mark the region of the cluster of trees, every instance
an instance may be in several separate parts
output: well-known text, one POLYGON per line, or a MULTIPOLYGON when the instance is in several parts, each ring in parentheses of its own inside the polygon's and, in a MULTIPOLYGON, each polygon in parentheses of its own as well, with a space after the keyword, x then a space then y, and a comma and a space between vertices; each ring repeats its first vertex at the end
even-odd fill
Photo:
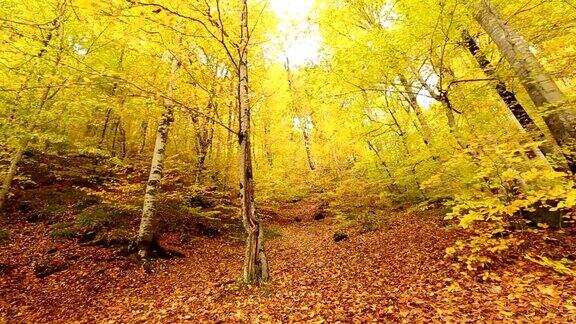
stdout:
POLYGON ((569 62, 575 52, 564 45, 572 37, 573 19, 576 13, 572 4, 566 1, 528 1, 521 3, 494 0, 428 2, 400 0, 396 1, 324 1, 319 21, 329 52, 330 60, 326 80, 338 78, 332 85, 340 95, 332 103, 341 105, 343 113, 356 113, 355 123, 362 122, 361 133, 353 136, 365 145, 362 158, 355 154, 355 160, 367 160, 369 156, 380 165, 380 173, 369 175, 366 167, 357 169, 355 175, 362 179, 381 182, 389 194, 384 197, 374 197, 373 201, 388 203, 402 201, 441 201, 453 208, 447 219, 458 218, 462 226, 467 228, 478 222, 484 222, 481 235, 457 244, 458 253, 471 254, 461 258, 471 270, 480 267, 490 259, 475 252, 495 251, 518 241, 497 242, 493 239, 508 228, 510 222, 523 224, 523 217, 532 217, 531 211, 544 209, 568 211, 576 205, 574 192, 576 110, 573 100, 573 68, 569 62))
POLYGON ((219 1, 190 4, 183 2, 174 7, 158 3, 134 1, 79 1, 60 0, 49 2, 31 2, 9 1, 2 10, 3 37, 2 41, 3 53, 2 60, 3 142, 12 153, 0 196, 0 205, 5 201, 22 155, 32 144, 47 149, 54 145, 61 147, 70 144, 89 150, 106 150, 120 159, 135 158, 152 149, 151 168, 145 194, 138 241, 141 257, 149 258, 158 244, 154 229, 158 190, 168 152, 168 141, 171 125, 178 120, 188 128, 178 136, 183 146, 180 150, 195 160, 197 181, 201 181, 207 157, 216 137, 225 144, 228 156, 222 159, 227 168, 231 163, 231 156, 236 153, 240 156, 240 185, 243 220, 248 234, 244 277, 247 282, 265 280, 268 276, 259 221, 255 215, 251 145, 251 93, 248 75, 248 53, 250 42, 257 42, 257 31, 248 27, 248 3, 244 1, 223 4, 219 1), (156 132, 150 132, 151 125, 156 125, 156 132), (235 140, 240 144, 233 149, 235 140))
POLYGON ((262 199, 301 195, 317 188, 339 190, 365 195, 368 182, 379 203, 418 202, 480 192, 501 197, 504 203, 539 188, 522 173, 534 170, 548 174, 570 191, 569 174, 576 172, 576 110, 572 101, 574 76, 572 40, 576 10, 570 0, 534 0, 519 4, 496 0, 423 2, 414 0, 318 0, 310 28, 318 28, 324 39, 324 51, 318 61, 296 68, 288 62, 277 62, 270 53, 269 40, 278 37, 274 27, 278 21, 266 2, 229 1, 67 0, 33 1, 6 0, 0 11, 0 75, 0 140, 8 162, 0 195, 0 209, 6 198, 24 151, 32 146, 45 150, 73 147, 92 152, 107 152, 121 160, 151 158, 151 169, 146 188, 138 241, 142 258, 150 257, 156 244, 154 214, 165 161, 173 157, 192 169, 195 182, 239 183, 242 217, 247 234, 244 274, 245 282, 259 282, 269 279, 261 225, 255 209, 255 196, 262 199))

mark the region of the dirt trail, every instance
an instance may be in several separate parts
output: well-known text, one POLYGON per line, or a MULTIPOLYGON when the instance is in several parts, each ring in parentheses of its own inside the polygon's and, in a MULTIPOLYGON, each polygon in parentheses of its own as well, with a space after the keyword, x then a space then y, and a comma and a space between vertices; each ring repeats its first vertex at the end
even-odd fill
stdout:
MULTIPOLYGON (((0 312, 9 322, 160 322, 190 321, 199 322, 280 322, 322 321, 365 322, 372 320, 391 321, 509 320, 515 318, 526 320, 573 321, 565 306, 566 298, 573 296, 574 281, 521 262, 511 265, 511 271, 505 271, 500 283, 479 283, 472 279, 457 276, 444 258, 444 249, 455 240, 455 235, 446 231, 433 221, 409 215, 397 217, 378 231, 351 235, 349 240, 337 243, 331 239, 336 227, 330 218, 319 221, 311 220, 312 204, 300 203, 282 208, 278 213, 283 225, 281 236, 266 242, 273 280, 271 284, 263 288, 244 287, 236 283, 241 270, 243 242, 226 239, 198 239, 185 249, 186 259, 156 262, 153 275, 147 274, 133 262, 100 252, 100 257, 94 257, 94 251, 88 251, 90 258, 44 279, 37 279, 24 267, 9 276, 1 275, 0 312), (555 290, 546 294, 533 283, 538 279, 555 290), (300 217, 302 222, 286 224, 287 220, 300 217)), ((0 257, 7 257, 5 250, 0 257)))

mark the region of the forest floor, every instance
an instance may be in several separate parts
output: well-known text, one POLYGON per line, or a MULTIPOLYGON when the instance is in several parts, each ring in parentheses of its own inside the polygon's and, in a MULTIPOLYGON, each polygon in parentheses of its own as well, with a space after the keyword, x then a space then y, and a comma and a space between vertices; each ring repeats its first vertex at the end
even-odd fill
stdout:
MULTIPOLYGON (((445 258, 445 249, 453 244, 464 233, 445 227, 437 213, 390 212, 385 222, 373 231, 345 228, 332 217, 314 220, 320 201, 309 198, 301 201, 259 208, 267 210, 266 225, 270 233, 266 246, 272 279, 270 283, 262 287, 245 286, 239 282, 245 242, 226 236, 196 235, 183 241, 181 235, 168 232, 161 237, 163 245, 179 249, 186 257, 155 261, 147 271, 133 256, 120 255, 114 248, 82 244, 76 239, 56 239, 49 235, 55 226, 46 221, 33 221, 16 212, 5 226, 11 239, 0 248, 0 323, 81 322, 91 323, 164 322, 355 322, 386 321, 390 322, 473 321, 576 322, 576 280, 530 262, 519 254, 493 266, 492 270, 500 276, 498 280, 483 281, 476 276, 459 273, 452 266, 453 261, 445 258), (348 235, 347 239, 335 243, 334 234, 343 231, 348 235)), ((546 235, 556 248, 532 241, 530 245, 538 251, 555 249, 574 256, 576 249, 573 243, 554 239, 554 231, 550 230, 546 235)), ((78 192, 66 192, 71 183, 56 183, 38 188, 36 194, 60 191, 63 199, 72 199, 74 203, 62 201, 63 206, 76 206, 78 192)), ((574 229, 559 237, 574 237, 574 229)), ((62 214, 77 207, 66 207, 62 214)), ((138 228, 132 221, 127 227, 138 228)))
MULTIPOLYGON (((444 249, 456 240, 455 234, 446 231, 434 220, 403 214, 374 232, 351 235, 348 240, 337 243, 332 239, 337 226, 329 219, 314 221, 311 214, 314 207, 312 203, 300 202, 282 207, 276 221, 282 225, 281 235, 267 242, 267 252, 271 267, 272 283, 260 288, 243 286, 237 283, 241 271, 243 242, 220 238, 199 238, 183 249, 186 258, 156 261, 152 274, 146 273, 138 263, 115 255, 112 250, 95 247, 81 247, 72 242, 55 244, 47 237, 33 233, 45 233, 40 224, 23 226, 13 232, 15 242, 1 252, 2 259, 11 258, 22 264, 30 263, 30 259, 44 257, 49 249, 57 249, 51 255, 56 258, 78 260, 68 268, 42 279, 35 277, 30 266, 20 266, 0 276, 0 322, 170 322, 190 320, 196 322, 276 322, 325 321, 364 322, 373 320, 398 321, 498 321, 502 320, 572 322, 576 319, 572 304, 575 293, 574 281, 524 261, 516 261, 503 269, 501 281, 488 283, 457 275, 444 258, 444 249), (26 249, 26 257, 13 254, 26 249)), ((171 244, 169 236, 163 243, 171 244)))

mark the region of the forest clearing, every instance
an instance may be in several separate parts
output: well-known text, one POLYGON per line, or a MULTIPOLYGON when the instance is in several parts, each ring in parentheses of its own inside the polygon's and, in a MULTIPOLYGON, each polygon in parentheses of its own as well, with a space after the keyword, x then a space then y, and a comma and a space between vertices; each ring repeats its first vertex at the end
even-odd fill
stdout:
POLYGON ((445 0, 439 1, 397 0, 1 0, 0 15, 0 323, 220 323, 509 322, 576 323, 576 3, 572 0, 445 0))

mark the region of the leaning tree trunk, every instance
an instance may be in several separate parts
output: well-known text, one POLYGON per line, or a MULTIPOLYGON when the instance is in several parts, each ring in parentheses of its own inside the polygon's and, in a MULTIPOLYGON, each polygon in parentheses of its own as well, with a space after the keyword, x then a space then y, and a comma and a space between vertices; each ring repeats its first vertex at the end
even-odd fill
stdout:
POLYGON ((17 169, 19 164, 28 145, 28 138, 23 140, 23 141, 17 149, 12 158, 10 166, 4 178, 0 192, 0 211, 3 211, 4 204, 10 190, 11 184, 16 174, 17 169))
POLYGON ((306 151, 308 164, 311 171, 314 171, 316 168, 316 164, 314 159, 312 155, 311 142, 309 131, 306 124, 305 123, 302 127, 305 149, 306 151))
POLYGON ((305 150, 309 167, 311 171, 316 171, 316 164, 313 156, 312 149, 312 141, 310 131, 308 128, 309 124, 313 124, 311 120, 311 115, 309 115, 310 121, 308 118, 304 118, 300 116, 300 110, 295 101, 296 100, 294 92, 293 82, 289 59, 287 58, 285 67, 287 72, 288 81, 288 85, 291 96, 292 108, 296 116, 299 120, 302 133, 303 137, 305 150))
POLYGON ((100 140, 98 146, 98 148, 102 149, 104 142, 106 138, 106 134, 108 129, 109 124, 112 111, 112 110, 113 109, 109 108, 106 113, 103 128, 101 134, 100 140))
MULTIPOLYGON (((417 95, 414 90, 412 85, 403 75, 399 75, 402 84, 405 89, 404 96, 410 106, 414 112, 422 129, 422 134, 423 140, 426 146, 432 151, 435 149, 432 146, 433 134, 432 129, 425 116, 417 100, 417 95)), ((433 157, 435 160, 438 158, 433 151, 433 157)))
POLYGON ((146 146, 146 140, 148 129, 148 121, 145 121, 141 123, 140 130, 140 143, 138 151, 138 155, 142 155, 146 146))
POLYGON ((554 81, 531 51, 528 42, 517 33, 514 29, 501 19, 489 0, 482 0, 476 8, 474 15, 477 21, 489 35, 499 48, 502 54, 510 64, 534 103, 538 107, 550 106, 550 111, 544 115, 544 120, 552 135, 563 150, 572 172, 576 174, 576 110, 565 103, 565 96, 554 81))
POLYGON ((250 117, 248 71, 248 44, 249 40, 248 17, 248 11, 247 0, 239 0, 242 6, 241 23, 241 40, 239 48, 239 55, 238 74, 239 78, 238 89, 238 98, 240 118, 239 145, 240 143, 240 195, 242 207, 242 217, 244 226, 247 233, 245 256, 243 271, 243 278, 245 283, 261 283, 269 280, 268 266, 264 250, 263 239, 263 229, 255 213, 254 194, 254 183, 252 165, 250 131, 250 117))
POLYGON ((436 89, 429 85, 427 81, 417 72, 419 82, 433 98, 443 104, 450 132, 456 140, 459 146, 463 149, 467 149, 469 145, 460 132, 457 125, 456 120, 454 113, 454 108, 446 90, 436 89))
MULTIPOLYGON (((164 163, 166 156, 166 151, 169 129, 174 120, 174 102, 168 97, 164 103, 165 110, 160 120, 157 132, 150 172, 144 199, 141 221, 137 240, 140 258, 147 259, 153 256, 154 250, 159 247, 155 230, 155 225, 156 203, 160 184, 163 174, 164 163)), ((172 96, 175 84, 176 73, 179 67, 179 62, 177 58, 173 58, 170 80, 168 87, 169 97, 172 96)))
POLYGON ((449 99, 445 98, 446 101, 442 101, 445 106, 445 114, 447 119, 450 132, 456 140, 458 144, 462 149, 466 149, 469 147, 469 143, 463 137, 459 130, 451 103, 449 99))
POLYGON ((391 182, 391 184, 387 186, 391 193, 395 193, 395 194, 403 192, 398 188, 396 181, 388 165, 381 155, 379 149, 369 140, 367 140, 367 143, 370 150, 374 152, 379 162, 379 163, 388 176, 391 182))
MULTIPOLYGON (((4 204, 9 193, 12 182, 15 176, 20 162, 30 142, 30 138, 28 134, 21 140, 20 144, 14 153, 8 170, 2 182, 2 186, 0 189, 0 212, 3 210, 4 204)), ((46 36, 42 41, 42 47, 36 55, 39 58, 43 58, 47 53, 53 39, 54 35, 58 35, 58 32, 62 25, 64 14, 66 7, 66 3, 65 2, 58 4, 58 14, 51 23, 52 27, 49 28, 46 36)), ((57 94, 59 89, 51 94, 53 87, 50 83, 43 88, 35 114, 39 115, 44 108, 47 102, 57 94)), ((61 61, 63 48, 62 46, 59 47, 54 64, 53 75, 61 61)), ((35 121, 30 121, 26 131, 31 134, 37 126, 35 121)), ((40 76, 39 81, 43 78, 40 76)))
POLYGON ((509 90, 504 81, 498 78, 495 70, 492 66, 485 53, 481 51, 478 42, 465 29, 462 33, 464 44, 487 76, 496 78, 495 89, 499 96, 506 105, 519 124, 530 136, 535 141, 542 142, 538 149, 533 150, 537 158, 542 155, 547 156, 554 153, 555 149, 554 145, 548 142, 545 134, 536 124, 519 101, 516 95, 513 91, 509 90))
MULTIPOLYGON (((387 105, 386 108, 392 119, 394 127, 395 125, 396 129, 395 133, 400 137, 404 151, 404 157, 403 155, 404 160, 408 160, 412 154, 410 151, 407 135, 396 116, 393 110, 387 105)), ((418 179, 416 168, 417 164, 411 164, 410 170, 413 180, 420 195, 421 195, 424 199, 425 195, 421 187, 420 181, 418 179)))
MULTIPOLYGON (((0 189, 0 211, 2 211, 7 197, 10 190, 11 184, 16 174, 19 165, 24 153, 28 147, 31 138, 27 135, 21 140, 20 144, 14 153, 12 157, 11 163, 2 183, 2 187, 0 189)), ((45 106, 51 96, 52 85, 47 85, 44 89, 38 105, 36 114, 38 114, 45 106)), ((27 128, 27 132, 29 133, 33 132, 36 127, 36 122, 31 122, 27 128)))

